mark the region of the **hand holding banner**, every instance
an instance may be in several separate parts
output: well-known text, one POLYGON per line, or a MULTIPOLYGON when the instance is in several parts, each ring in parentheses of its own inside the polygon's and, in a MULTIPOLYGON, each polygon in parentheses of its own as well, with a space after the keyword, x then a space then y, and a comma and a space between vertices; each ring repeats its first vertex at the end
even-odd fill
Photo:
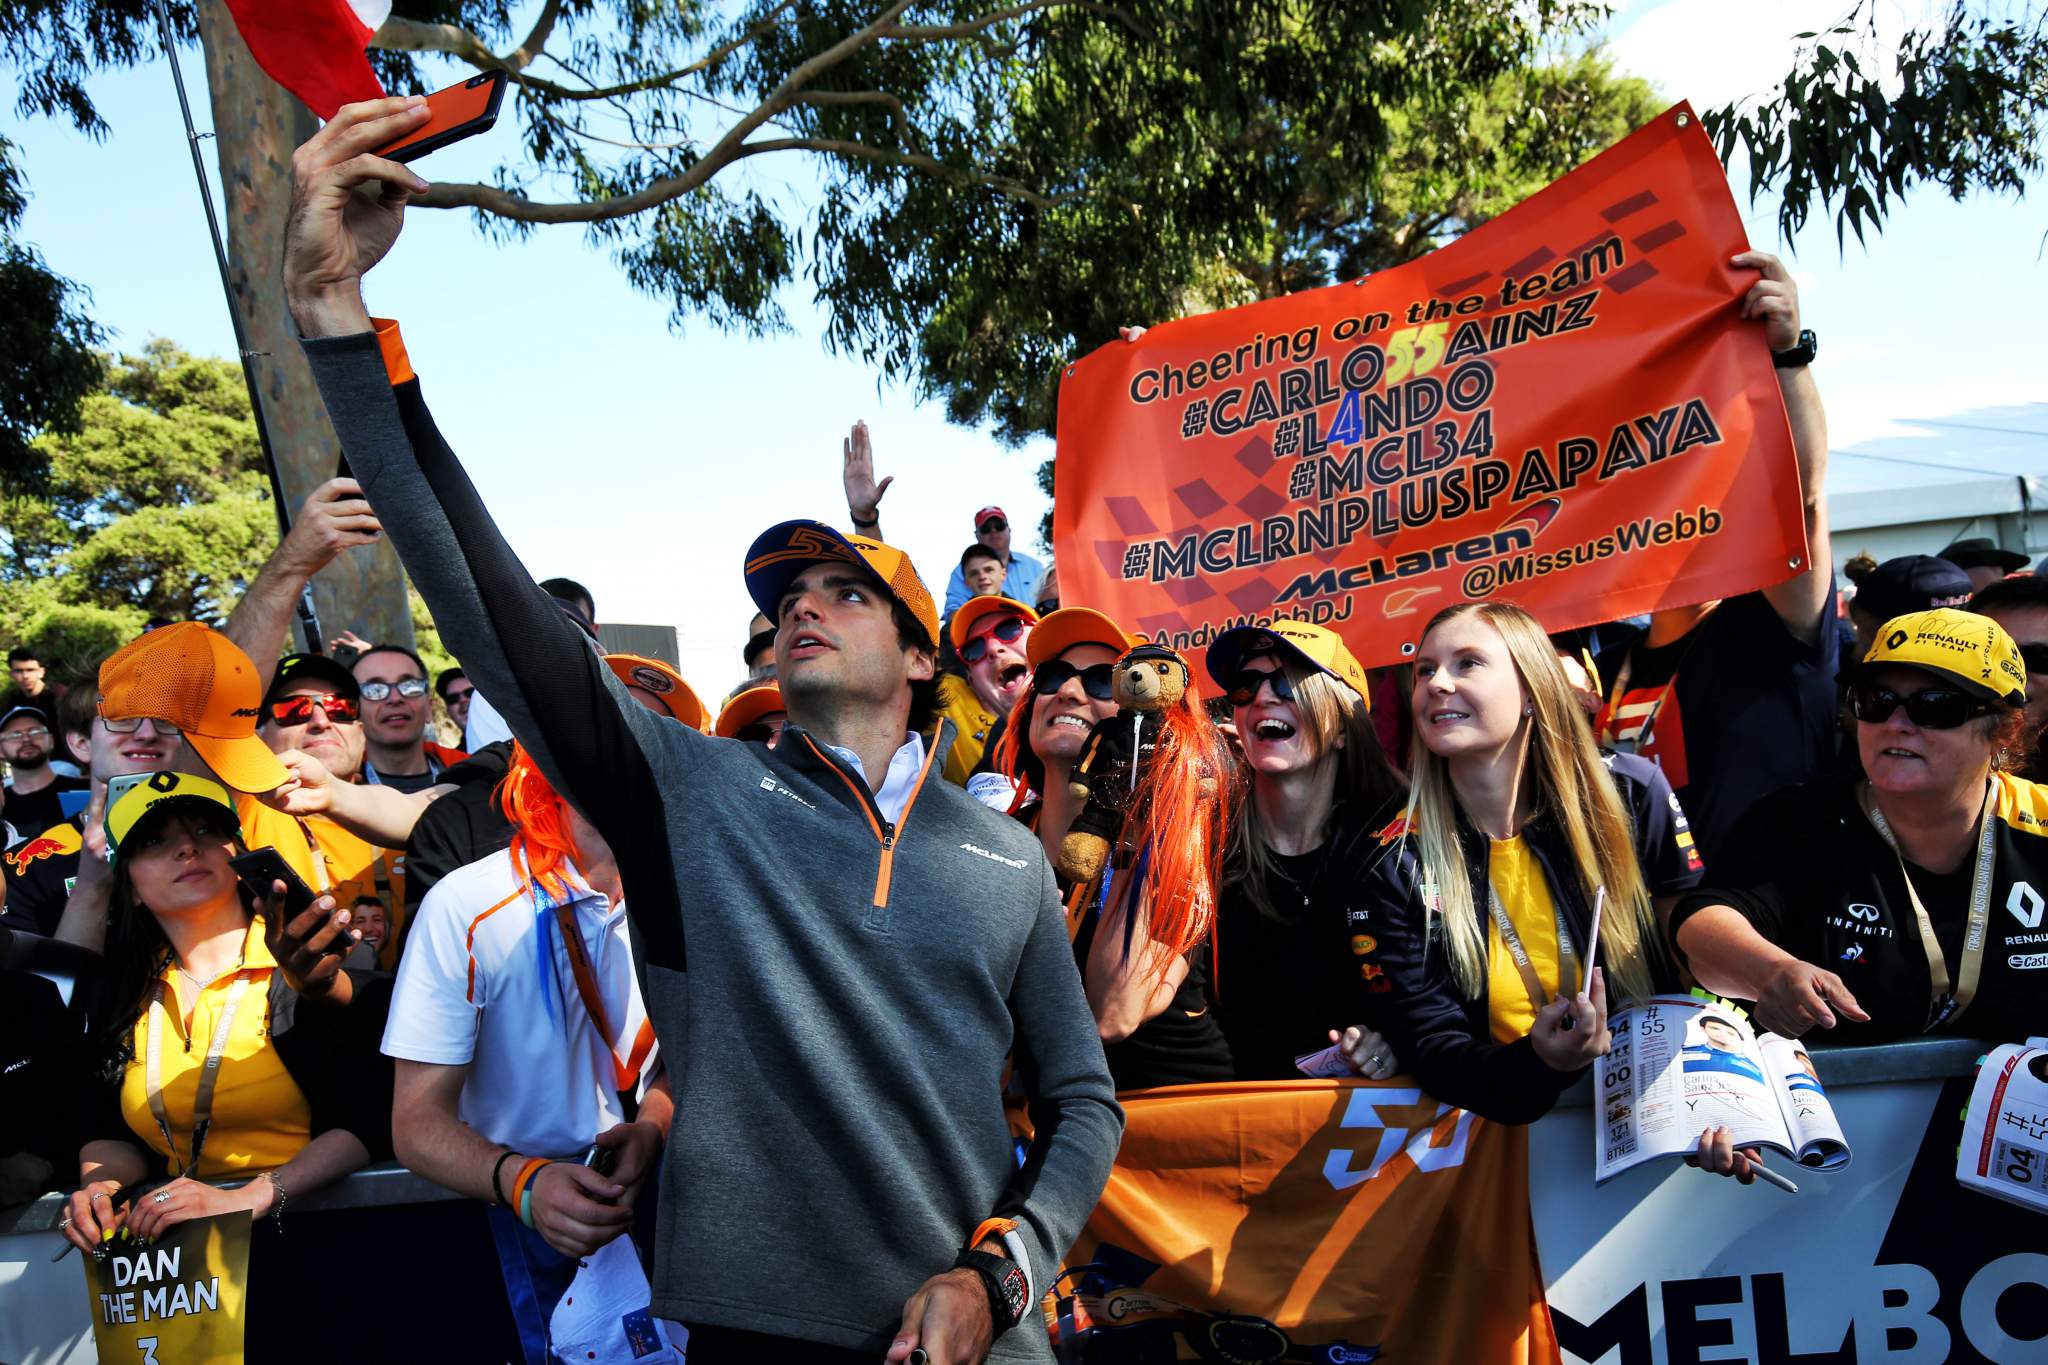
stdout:
POLYGON ((1135 342, 1112 342, 1068 369, 1060 395, 1055 544, 1066 591, 1177 650, 1199 649, 1226 627, 1292 616, 1331 626, 1369 667, 1410 656, 1423 621, 1447 605, 1493 595, 1518 601, 1553 631, 1747 591, 1779 582, 1805 567, 1804 511, 1782 399, 1761 327, 1738 316, 1754 273, 1729 264, 1748 244, 1718 161, 1689 107, 1682 104, 1513 210, 1417 262, 1363 280, 1154 327, 1135 342))

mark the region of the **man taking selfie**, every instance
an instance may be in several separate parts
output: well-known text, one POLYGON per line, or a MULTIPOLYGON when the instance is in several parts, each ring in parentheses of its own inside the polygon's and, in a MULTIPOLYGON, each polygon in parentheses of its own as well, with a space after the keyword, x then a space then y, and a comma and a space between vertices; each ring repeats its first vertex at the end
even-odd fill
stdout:
POLYGON ((850 539, 816 522, 784 521, 759 535, 743 566, 751 597, 775 624, 775 658, 789 721, 777 748, 720 741, 640 707, 519 563, 436 429, 394 327, 372 328, 359 280, 393 244, 415 173, 366 154, 425 118, 423 103, 394 99, 347 106, 298 152, 285 271, 288 300, 349 461, 452 649, 551 782, 614 851, 639 947, 648 1007, 675 1087, 652 1308, 688 1326, 693 1365, 746 1360, 1050 1360, 1049 1338, 1032 1311, 1105 1184, 1122 1121, 1070 951, 1052 871, 1031 835, 932 774, 952 735, 943 725, 929 749, 918 733, 932 702, 938 611, 905 554, 876 540, 850 539), (998 1092, 1011 1053, 1035 1122, 1031 1151, 1017 1162, 998 1092))

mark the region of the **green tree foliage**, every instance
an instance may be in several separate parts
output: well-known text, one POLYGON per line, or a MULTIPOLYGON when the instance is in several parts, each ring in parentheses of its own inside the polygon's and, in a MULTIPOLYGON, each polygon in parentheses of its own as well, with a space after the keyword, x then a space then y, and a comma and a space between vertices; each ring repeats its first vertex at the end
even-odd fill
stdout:
POLYGON ((39 486, 9 485, 0 510, 0 639, 33 644, 59 660, 76 662, 132 637, 149 617, 222 621, 277 542, 275 517, 240 369, 228 361, 190 356, 168 341, 154 340, 139 355, 106 358, 102 390, 83 401, 76 432, 47 432, 33 443, 48 472, 39 486))
POLYGON ((79 405, 100 383, 100 366, 93 349, 104 336, 83 310, 84 290, 50 270, 34 247, 18 240, 14 234, 27 204, 27 188, 14 159, 14 144, 0 137, 0 480, 33 484, 45 473, 31 440, 40 430, 76 431, 79 405))
MULTIPOLYGON (((441 82, 420 53, 510 73, 517 147, 482 183, 436 183, 421 206, 472 209, 488 232, 574 222, 614 253, 632 285, 668 303, 675 326, 697 319, 750 334, 785 327, 778 291, 803 277, 827 310, 827 342, 943 399, 951 416, 1014 440, 1047 428, 1057 370, 1117 327, 1383 268, 1483 219, 1641 119, 1644 94, 1593 57, 1553 61, 1605 8, 1590 0, 877 0, 399 0, 371 55, 389 88, 414 91, 441 82)), ((1874 0, 1857 0, 1840 32, 1799 52, 1778 96, 1711 118, 1725 156, 1747 152, 1758 191, 1782 190, 1790 228, 1818 201, 1859 232, 1916 182, 2015 191, 2038 167, 2048 41, 2041 4, 1950 7, 1935 24, 1908 32, 1886 76, 1855 50, 1876 45, 1874 0)), ((142 60, 156 36, 148 0, 16 0, 0 7, 0 42, 22 74, 20 106, 100 127, 82 81, 96 66, 142 60)), ((173 24, 191 34, 191 0, 181 0, 173 24)))
MULTIPOLYGON (((1113 197, 1084 196, 1047 210, 1027 210, 1025 228, 987 245, 951 244, 949 269, 902 281, 929 298, 929 314, 917 337, 919 382, 926 396, 942 398, 954 421, 989 424, 1010 444, 1053 429, 1059 365, 1115 337, 1118 327, 1219 309, 1361 276, 1410 261, 1507 209, 1643 123, 1663 106, 1647 83, 1615 73, 1610 59, 1597 52, 1496 71, 1482 80, 1430 79, 1404 101, 1375 110, 1376 147, 1360 143, 1367 133, 1308 136, 1283 99, 1209 123, 1193 145, 1220 149, 1247 139, 1262 147, 1263 182, 1237 216, 1192 214, 1175 226, 1169 250, 1144 234, 1149 220, 1113 197)), ((1240 192, 1238 157, 1212 154, 1188 183, 1212 182, 1208 194, 1240 192)), ((1126 147, 1109 143, 1098 154, 1114 162, 1126 147)))
POLYGON ((1887 63, 1879 57, 1878 5, 1859 0, 1842 23, 1824 33, 1808 33, 1782 86, 1764 98, 1702 113, 1726 163, 1746 158, 1753 198, 1771 190, 1780 194, 1780 230, 1788 239, 1803 226, 1816 203, 1834 217, 1839 248, 1851 228, 1862 241, 1866 226, 1881 230, 1888 209, 1918 183, 1932 183, 1958 201, 1976 189, 2022 198, 2028 181, 2046 166, 2042 134, 2048 115, 2048 6, 2000 6, 1990 15, 1955 2, 1933 27, 1908 31, 1887 63))

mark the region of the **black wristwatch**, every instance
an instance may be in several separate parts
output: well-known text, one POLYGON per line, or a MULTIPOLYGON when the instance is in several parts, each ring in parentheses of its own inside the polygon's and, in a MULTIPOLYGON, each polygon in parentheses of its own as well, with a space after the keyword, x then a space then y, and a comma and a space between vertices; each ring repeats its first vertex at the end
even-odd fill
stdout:
POLYGON ((973 1270, 980 1276, 989 1297, 994 1335, 999 1337, 1022 1321, 1029 1306, 1029 1285, 1023 1270, 1009 1259, 989 1253, 968 1249, 959 1254, 952 1268, 973 1270))
POLYGON ((1805 329, 1800 332, 1795 346, 1786 350, 1773 352, 1772 357, 1775 366, 1779 368, 1796 368, 1808 366, 1814 361, 1817 353, 1817 335, 1810 329, 1805 329))

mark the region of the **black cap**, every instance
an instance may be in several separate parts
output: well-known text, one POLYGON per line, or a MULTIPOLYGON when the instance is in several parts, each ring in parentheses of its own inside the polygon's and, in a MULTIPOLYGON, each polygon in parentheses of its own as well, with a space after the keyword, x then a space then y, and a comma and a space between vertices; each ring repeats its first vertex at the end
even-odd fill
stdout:
POLYGON ((1852 605, 1881 621, 1942 607, 1967 607, 1973 588, 1965 572, 1947 559, 1921 555, 1894 558, 1877 566, 1858 586, 1852 605))
POLYGON ((2010 573, 2026 567, 2030 561, 2025 554, 1999 548, 1992 539, 1979 537, 1957 540, 1940 552, 1940 558, 1963 569, 1989 567, 2010 573))
POLYGON ((353 702, 360 700, 360 688, 351 671, 332 658, 324 655, 301 653, 289 655, 281 660, 265 697, 266 704, 276 699, 290 686, 309 681, 318 682, 329 687, 335 694, 353 702))

